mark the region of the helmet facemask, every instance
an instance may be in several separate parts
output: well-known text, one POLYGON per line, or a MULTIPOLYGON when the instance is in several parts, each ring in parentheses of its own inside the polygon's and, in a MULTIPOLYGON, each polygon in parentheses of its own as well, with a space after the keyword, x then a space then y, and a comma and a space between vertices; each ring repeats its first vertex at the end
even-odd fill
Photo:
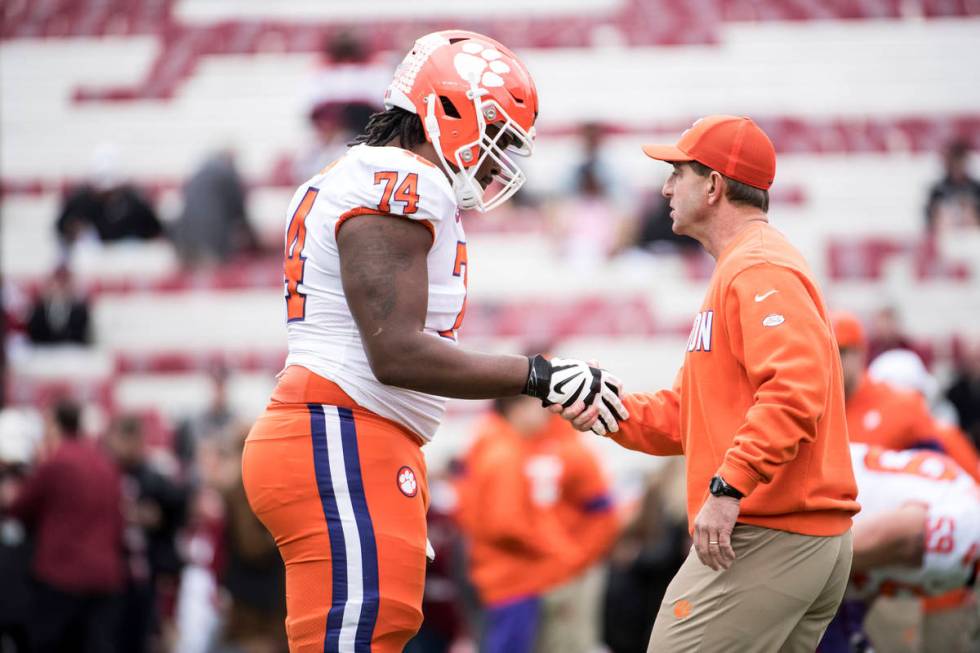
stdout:
POLYGON ((434 108, 438 98, 433 94, 426 99, 428 107, 425 121, 432 143, 447 174, 453 181, 453 189, 460 208, 486 212, 500 205, 516 193, 526 180, 526 175, 510 155, 527 157, 531 155, 533 147, 534 128, 528 134, 492 97, 482 100, 489 92, 471 81, 471 87, 466 96, 473 101, 479 136, 477 140, 463 145, 455 150, 453 165, 449 164, 443 152, 434 108), (488 160, 493 161, 494 181, 485 191, 476 176, 488 160), (478 154, 477 161, 473 161, 474 148, 478 154), (494 190, 486 197, 487 190, 494 190))

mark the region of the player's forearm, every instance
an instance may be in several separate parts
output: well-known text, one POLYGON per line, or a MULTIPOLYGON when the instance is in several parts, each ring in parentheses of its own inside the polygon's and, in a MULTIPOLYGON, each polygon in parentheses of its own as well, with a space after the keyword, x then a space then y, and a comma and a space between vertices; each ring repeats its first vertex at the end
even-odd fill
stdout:
POLYGON ((923 563, 927 509, 920 504, 909 504, 895 510, 879 514, 856 523, 853 528, 853 551, 852 572, 865 572, 878 567, 891 566, 918 567, 923 563))
POLYGON ((500 355, 477 353, 460 348, 437 337, 422 333, 413 333, 380 346, 370 356, 372 369, 379 381, 386 384, 441 396, 468 399, 483 399, 516 395, 522 392, 527 382, 529 365, 527 357, 518 355, 500 355))

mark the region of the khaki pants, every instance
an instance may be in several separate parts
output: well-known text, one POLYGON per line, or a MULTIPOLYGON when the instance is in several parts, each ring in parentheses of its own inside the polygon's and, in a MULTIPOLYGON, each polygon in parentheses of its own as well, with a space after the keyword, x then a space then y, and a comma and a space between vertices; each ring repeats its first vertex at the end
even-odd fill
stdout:
POLYGON ((842 599, 851 567, 852 547, 851 532, 833 537, 808 536, 741 524, 737 524, 731 537, 737 559, 729 570, 717 572, 702 564, 693 549, 668 588, 656 619, 648 650, 657 653, 716 652, 813 652, 842 599))
POLYGON ((917 597, 909 596, 892 597, 884 596, 875 599, 864 621, 864 629, 872 644, 875 651, 891 653, 919 653, 923 650, 922 641, 923 619, 921 601, 917 597))
POLYGON ((599 564, 587 569, 574 579, 542 595, 540 620, 536 640, 535 653, 591 653, 599 648, 599 629, 601 602, 606 572, 604 565, 599 564))
POLYGON ((980 651, 980 608, 975 598, 971 602, 948 610, 929 612, 923 616, 923 653, 967 653, 980 651))
POLYGON ((880 597, 876 599, 865 621, 864 627, 876 651, 891 653, 974 653, 980 649, 980 607, 975 597, 967 603, 937 611, 923 612, 921 600, 916 597, 906 596, 902 597, 880 597))

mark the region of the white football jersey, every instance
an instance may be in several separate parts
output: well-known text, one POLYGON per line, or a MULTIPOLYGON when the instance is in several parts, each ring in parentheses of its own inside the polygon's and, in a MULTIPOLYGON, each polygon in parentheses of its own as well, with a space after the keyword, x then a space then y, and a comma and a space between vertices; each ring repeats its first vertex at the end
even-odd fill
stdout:
POLYGON ((288 343, 287 365, 300 365, 336 383, 362 407, 401 424, 428 441, 432 438, 444 414, 446 398, 381 384, 373 374, 355 322, 343 291, 336 237, 345 219, 365 214, 378 214, 420 221, 433 233, 433 243, 428 255, 428 303, 424 333, 455 342, 465 308, 467 269, 465 237, 452 187, 440 168, 402 148, 359 145, 298 188, 287 211, 285 275, 288 343))
POLYGON ((919 593, 936 594, 963 586, 972 573, 980 545, 980 486, 949 457, 929 450, 889 450, 852 442, 850 446, 861 511, 854 517, 855 524, 879 514, 913 502, 928 505, 924 561, 920 568, 883 568, 874 570, 866 583, 859 583, 859 594, 873 593, 887 586, 919 593))

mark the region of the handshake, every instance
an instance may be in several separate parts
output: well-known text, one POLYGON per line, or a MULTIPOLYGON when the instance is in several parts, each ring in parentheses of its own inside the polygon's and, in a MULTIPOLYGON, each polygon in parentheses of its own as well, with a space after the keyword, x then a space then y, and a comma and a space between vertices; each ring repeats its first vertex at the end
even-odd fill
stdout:
POLYGON ((591 430, 599 435, 618 432, 620 421, 628 419, 629 415, 621 400, 622 383, 607 371, 591 366, 587 363, 576 359, 546 358, 540 354, 529 358, 530 368, 526 385, 523 393, 541 399, 544 406, 568 419, 580 430, 591 430), (579 408, 577 402, 582 402, 579 408))

